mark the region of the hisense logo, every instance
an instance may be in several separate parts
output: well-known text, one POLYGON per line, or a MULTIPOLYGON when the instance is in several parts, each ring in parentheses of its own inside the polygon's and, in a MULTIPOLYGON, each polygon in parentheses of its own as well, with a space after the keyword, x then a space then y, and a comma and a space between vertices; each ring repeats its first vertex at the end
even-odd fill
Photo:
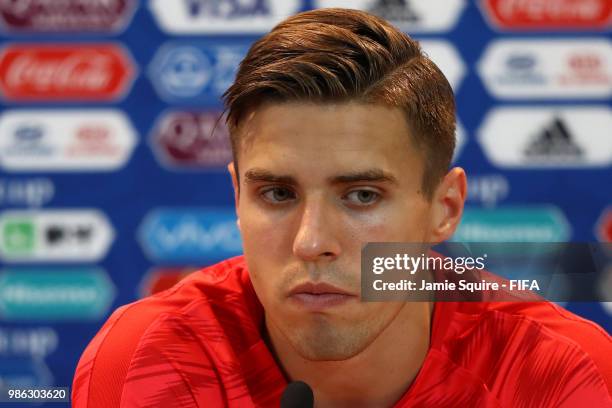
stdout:
POLYGON ((3 319, 12 320, 44 319, 57 320, 83 320, 96 319, 107 312, 115 295, 115 288, 106 271, 98 268, 48 268, 24 269, 15 269, 3 270, 0 276, 0 315, 3 319))

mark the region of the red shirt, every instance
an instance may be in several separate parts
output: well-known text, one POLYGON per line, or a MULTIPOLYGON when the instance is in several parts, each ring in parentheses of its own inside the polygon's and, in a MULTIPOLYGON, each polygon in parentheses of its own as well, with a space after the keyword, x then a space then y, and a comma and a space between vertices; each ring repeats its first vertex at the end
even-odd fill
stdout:
MULTIPOLYGON (((73 407, 253 407, 277 407, 287 382, 262 338, 263 310, 252 287, 243 257, 236 257, 194 273, 168 290, 117 309, 86 348, 78 364, 73 385, 73 407)), ((437 302, 434 308, 430 348, 416 378, 395 407, 612 407, 612 339, 602 328, 551 303, 517 303, 437 302)))

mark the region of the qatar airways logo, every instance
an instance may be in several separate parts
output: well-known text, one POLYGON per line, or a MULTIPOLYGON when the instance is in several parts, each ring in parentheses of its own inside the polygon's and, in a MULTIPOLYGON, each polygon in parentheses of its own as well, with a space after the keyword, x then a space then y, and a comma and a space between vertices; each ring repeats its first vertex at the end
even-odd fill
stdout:
POLYGON ((76 31, 97 32, 115 32, 124 28, 132 15, 137 4, 136 0, 0 0, 0 26, 9 32, 72 32, 76 31))
POLYGON ((174 168, 191 169, 220 168, 224 166, 231 161, 232 155, 230 143, 229 132, 221 112, 216 110, 195 112, 185 111, 168 112, 159 120, 151 137, 152 146, 157 157, 161 162, 174 168))
POLYGON ((102 101, 115 100, 124 95, 132 81, 135 73, 135 68, 131 59, 121 47, 112 44, 62 45, 54 45, 11 44, 0 53, 0 89, 5 99, 18 101, 47 100, 102 101))

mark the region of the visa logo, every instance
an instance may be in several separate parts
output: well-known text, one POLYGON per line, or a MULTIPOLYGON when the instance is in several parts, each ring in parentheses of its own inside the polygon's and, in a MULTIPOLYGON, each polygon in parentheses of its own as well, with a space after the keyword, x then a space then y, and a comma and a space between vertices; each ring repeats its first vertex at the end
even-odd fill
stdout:
POLYGON ((295 14, 303 8, 301 0, 177 0, 173 1, 165 0, 149 0, 148 6, 161 29, 170 34, 175 35, 264 34, 286 17, 295 14))
POLYGON ((195 17, 205 15, 223 18, 230 18, 260 15, 270 15, 270 8, 267 0, 253 0, 249 1, 227 0, 185 0, 184 2, 190 16, 195 17))

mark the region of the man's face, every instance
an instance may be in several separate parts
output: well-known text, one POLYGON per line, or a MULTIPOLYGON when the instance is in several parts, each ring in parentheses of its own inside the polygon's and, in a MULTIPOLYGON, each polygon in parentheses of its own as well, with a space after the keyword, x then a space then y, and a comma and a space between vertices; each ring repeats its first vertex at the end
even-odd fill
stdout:
POLYGON ((393 321, 403 304, 398 302, 360 302, 360 263, 362 246, 368 242, 430 242, 432 205, 422 191, 424 159, 416 147, 401 109, 378 105, 351 103, 335 104, 281 103, 264 105, 249 116, 240 128, 243 143, 238 154, 240 177, 240 192, 237 196, 237 208, 245 256, 254 288, 265 310, 267 329, 284 337, 302 357, 312 360, 344 360, 361 352, 393 321))

